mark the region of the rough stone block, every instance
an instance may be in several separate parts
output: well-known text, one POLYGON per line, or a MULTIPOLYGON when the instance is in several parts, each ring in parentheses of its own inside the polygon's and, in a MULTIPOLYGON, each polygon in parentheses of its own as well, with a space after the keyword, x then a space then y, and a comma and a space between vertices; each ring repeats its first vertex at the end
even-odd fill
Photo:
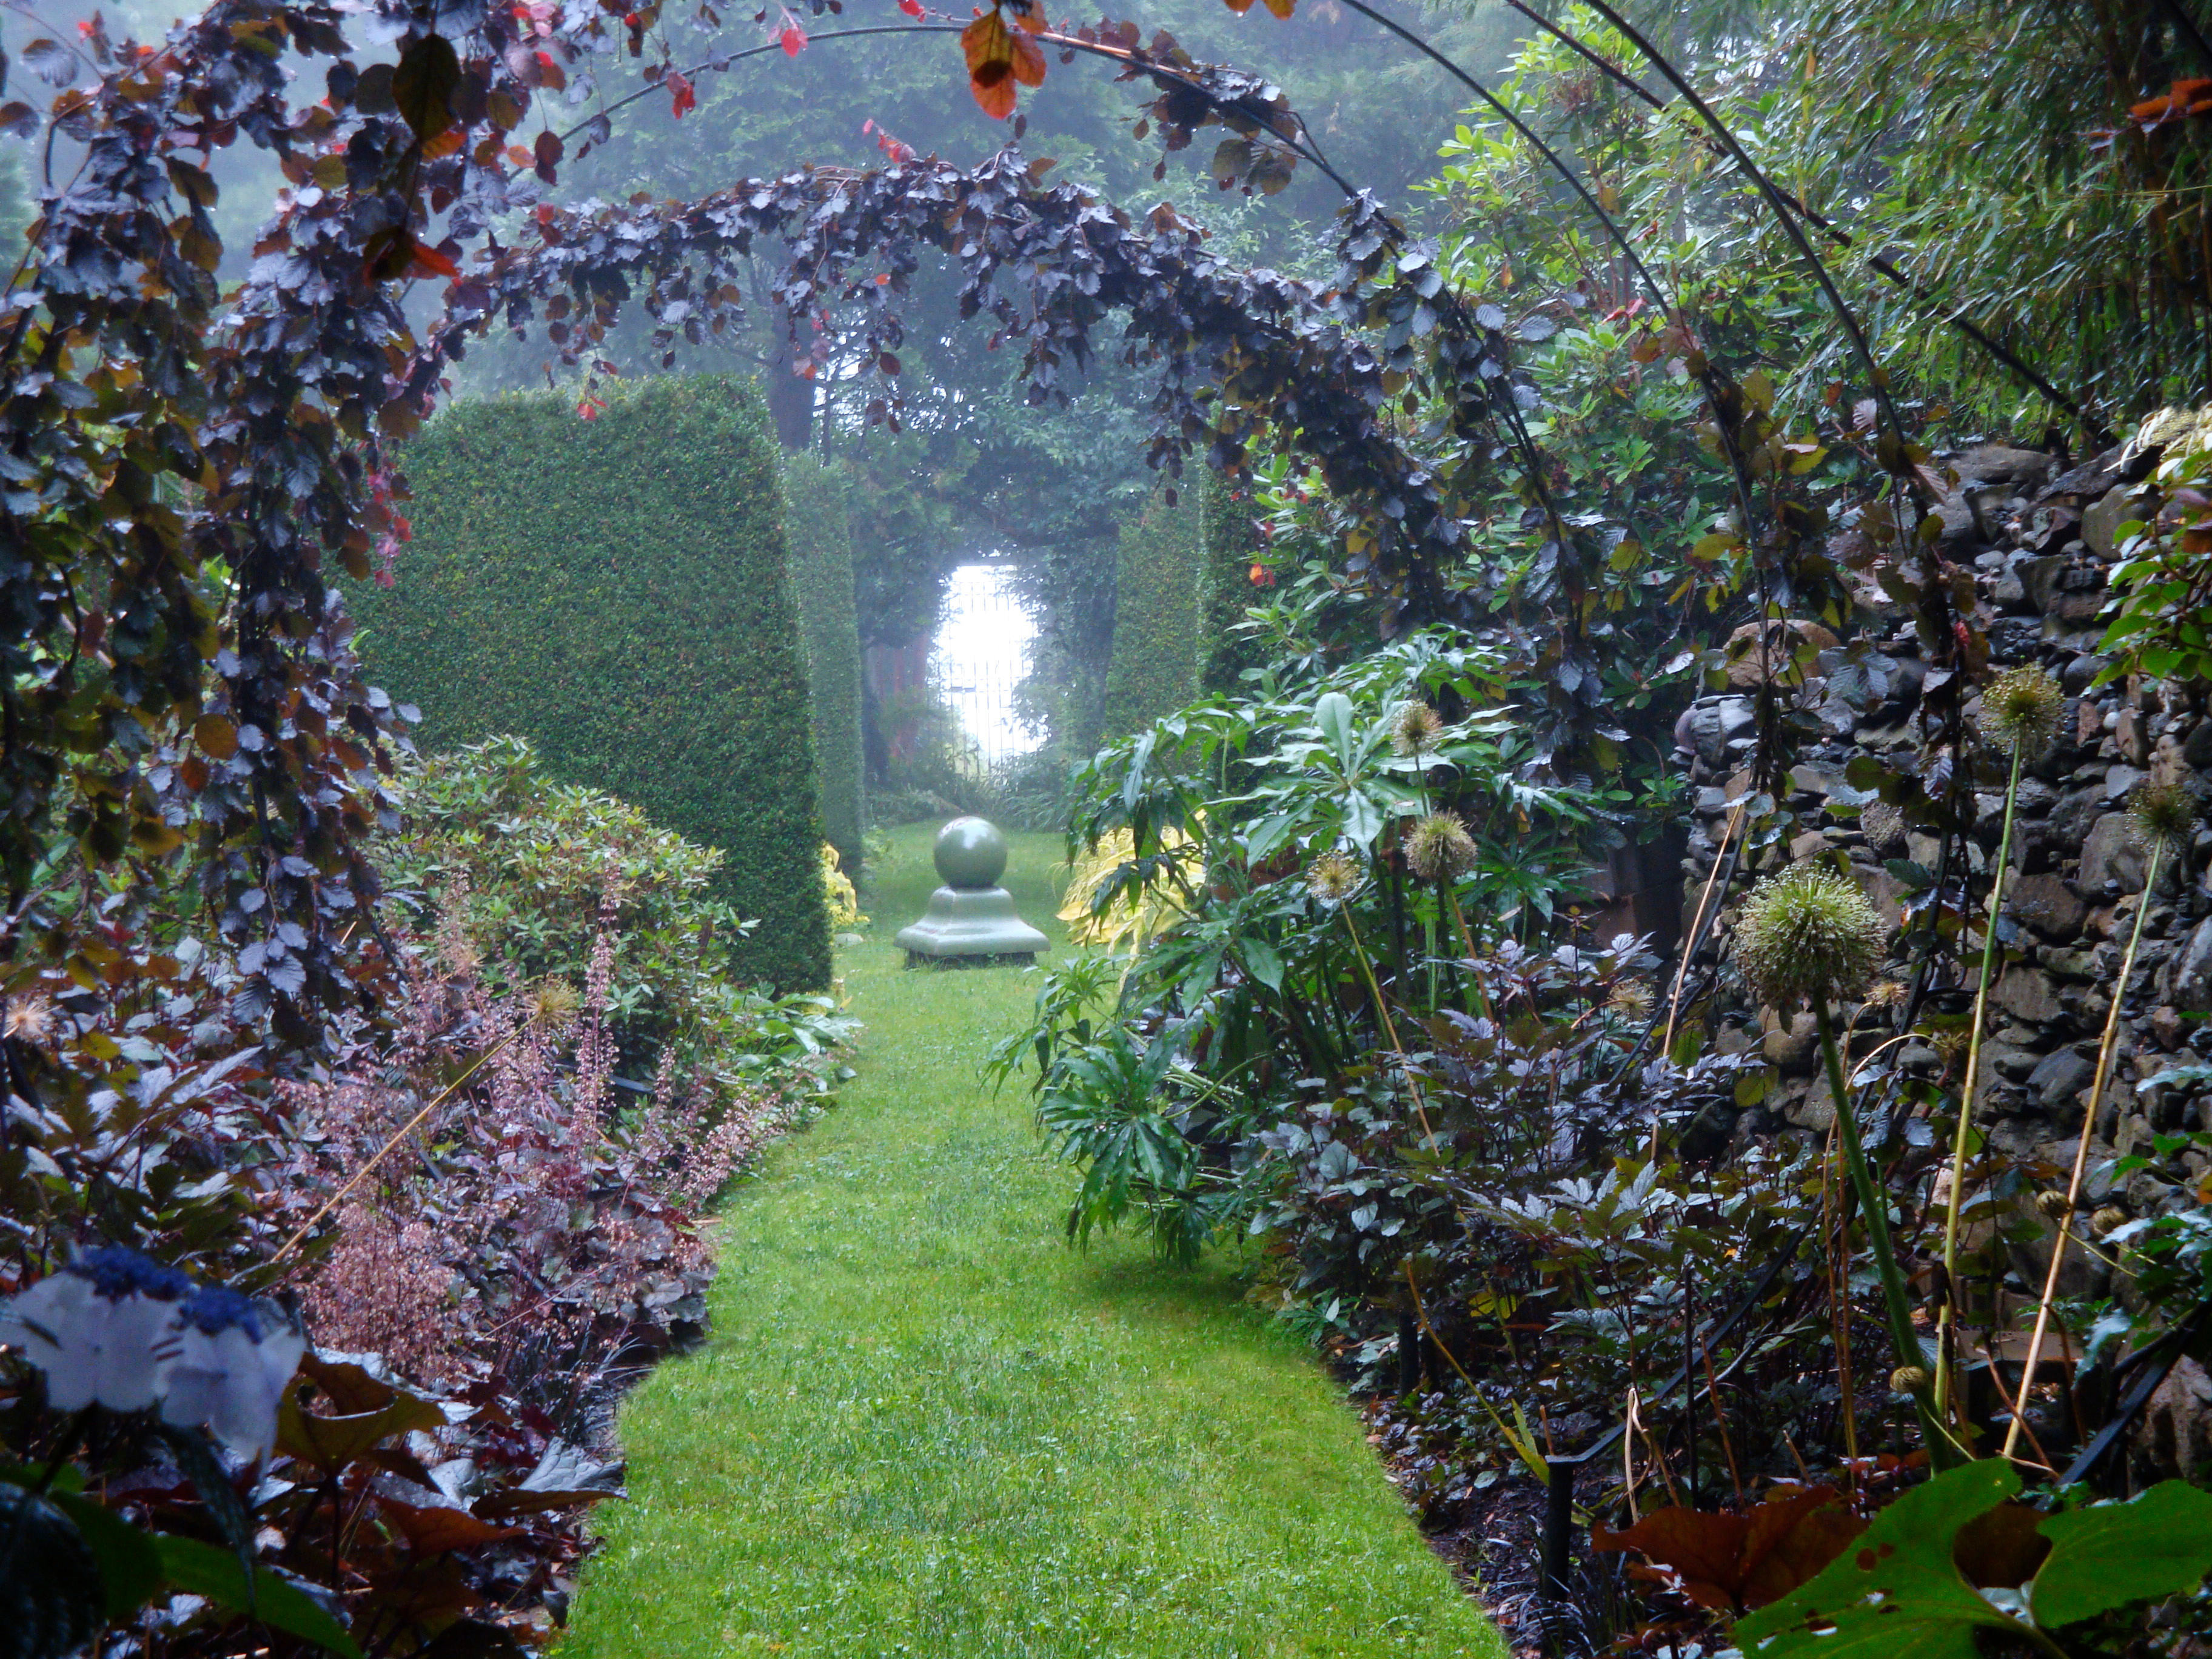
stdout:
POLYGON ((2008 912, 2016 920, 2045 938, 2063 944, 2079 937, 2087 908, 2056 874, 2042 873, 2019 878, 2011 886, 2007 901, 2008 912))
POLYGON ((2059 1018, 2062 1011, 2057 994, 2049 976, 2037 969, 2014 963, 1991 992, 1991 1003, 2019 1019, 2040 1025, 2059 1018))
POLYGON ((2038 1064, 2027 1080, 2028 1092, 2044 1110, 2050 1111, 2073 1105, 2075 1097, 2094 1080, 2094 1062, 2069 1048, 2052 1053, 2038 1064))

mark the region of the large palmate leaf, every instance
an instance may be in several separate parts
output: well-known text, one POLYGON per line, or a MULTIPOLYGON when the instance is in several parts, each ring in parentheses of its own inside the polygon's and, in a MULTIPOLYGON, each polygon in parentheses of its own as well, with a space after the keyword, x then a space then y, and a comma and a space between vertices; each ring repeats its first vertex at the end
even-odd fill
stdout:
POLYGON ((2025 1627, 1999 1612, 1965 1579, 1954 1561, 1954 1544, 1964 1526, 2016 1493, 2020 1479, 2009 1464, 1994 1459, 1956 1468, 1906 1494, 1882 1511, 1855 1544, 1811 1583, 1738 1623, 1735 1637, 1745 1654, 1775 1659, 1816 1648, 1826 1659, 1979 1659, 1974 1632, 1982 1628, 2021 1632, 2025 1627))
POLYGON ((2130 1503, 2100 1505, 2045 1517, 2040 1529, 2051 1543, 2051 1554, 2034 1579, 2031 1606, 2036 1622, 2047 1627, 2068 1625, 2133 1602, 2177 1594, 2194 1588, 2212 1568, 2212 1496, 2182 1481, 2171 1480, 2150 1489, 2130 1503))
POLYGON ((1992 1459, 1950 1470, 1885 1509, 1858 1541, 1808 1585, 1737 1625, 1735 1637, 1746 1654, 1774 1659, 1816 1651, 1826 1659, 1977 1659, 1977 1630, 2004 1632, 2046 1651, 2059 1651, 2043 1632, 2125 1606, 2190 1590, 2212 1569, 2212 1497, 2178 1480, 2163 1483, 2130 1503, 2098 1505, 2047 1516, 2005 1502, 2018 1491, 2019 1478, 2009 1464, 1992 1459), (2035 1622, 2009 1617, 1975 1586, 2014 1593, 2035 1622))
POLYGON ((1742 1515, 1704 1513, 1675 1505, 1658 1510, 1618 1534, 1594 1525, 1592 1546, 1601 1551, 1635 1548, 1654 1563, 1680 1575, 1686 1593, 1702 1607, 1738 1610, 1765 1605, 1814 1577, 1864 1528, 1832 1486, 1782 1490, 1742 1515))

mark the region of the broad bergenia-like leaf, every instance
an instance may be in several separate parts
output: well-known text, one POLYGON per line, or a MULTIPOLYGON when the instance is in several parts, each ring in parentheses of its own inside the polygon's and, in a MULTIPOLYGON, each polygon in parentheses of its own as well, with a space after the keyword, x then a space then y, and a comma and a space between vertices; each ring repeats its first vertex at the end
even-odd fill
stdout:
POLYGON ((1599 1551, 1633 1549, 1680 1576, 1685 1593, 1703 1607, 1734 1611, 1767 1604, 1810 1579, 1825 1568, 1865 1525, 1850 1514, 1836 1489, 1824 1486, 1796 1490, 1783 1489, 1745 1514, 1704 1513, 1674 1505, 1656 1510, 1618 1534, 1594 1525, 1592 1544, 1599 1551))
POLYGON ((1734 1634, 1742 1651, 1754 1659, 1779 1659, 1816 1651, 1826 1659, 1978 1659, 1977 1628, 2019 1631, 2023 1627, 1996 1610, 1962 1576, 1954 1560, 1954 1547, 1963 1527, 2018 1492, 2019 1477, 2008 1463, 1990 1459, 1959 1467, 1905 1495, 1879 1515, 1857 1542, 1808 1584, 1738 1623, 1734 1634))
POLYGON ((2052 1550, 2034 1580, 2030 1606, 2037 1623, 2047 1628, 2070 1624, 2128 1604, 2191 1590, 2212 1571, 2212 1495, 2179 1480, 2166 1480, 2130 1502, 2086 1508, 2045 1517, 2041 1528, 2052 1550))

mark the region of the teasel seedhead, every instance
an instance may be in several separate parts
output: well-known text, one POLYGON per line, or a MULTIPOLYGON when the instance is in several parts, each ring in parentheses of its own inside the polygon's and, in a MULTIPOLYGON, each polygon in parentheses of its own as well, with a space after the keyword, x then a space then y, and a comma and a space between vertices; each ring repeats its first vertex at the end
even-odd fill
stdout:
POLYGON ((1327 905, 1340 905, 1350 898, 1363 884, 1363 874, 1356 861, 1342 851, 1329 851, 1316 859, 1306 873, 1307 887, 1313 896, 1327 905))
POLYGON ((1444 723, 1436 709, 1425 702, 1416 701, 1401 704, 1392 717, 1389 738, 1394 752, 1401 757, 1419 757, 1431 750, 1444 723))
POLYGON ((2197 827, 2198 811, 2197 802, 2185 787, 2177 782, 2141 784, 2130 800, 2130 813, 2134 837, 2146 852, 2155 848, 2167 860, 2187 848, 2197 827))
POLYGON ((1737 964, 1759 1004, 1784 1012, 1808 1000, 1821 1009, 1857 998, 1867 988, 1885 953, 1887 928, 1852 878, 1825 866, 1802 862, 1761 883, 1746 902, 1737 927, 1737 964))
POLYGON ((1933 1379, 1931 1374, 1924 1366, 1909 1364, 1894 1369, 1890 1378, 1890 1387, 1894 1393, 1919 1394, 1932 1386, 1933 1379))
POLYGON ((2036 1207, 2044 1216, 2054 1220, 2061 1220, 2070 1213, 2074 1204, 2064 1191, 2053 1188, 2039 1192, 2034 1200, 2036 1207))
POLYGON ((2039 757, 2056 736, 2066 698, 2063 687, 2039 666, 2029 665, 2011 669, 1993 680, 1984 692, 1982 725, 1985 735, 2008 755, 2026 761, 2039 757))
POLYGON ((1403 845, 1407 863, 1421 878, 1431 881, 1454 881, 1473 867, 1478 856, 1474 841, 1461 819, 1450 812, 1434 812, 1417 820, 1405 836, 1403 845))

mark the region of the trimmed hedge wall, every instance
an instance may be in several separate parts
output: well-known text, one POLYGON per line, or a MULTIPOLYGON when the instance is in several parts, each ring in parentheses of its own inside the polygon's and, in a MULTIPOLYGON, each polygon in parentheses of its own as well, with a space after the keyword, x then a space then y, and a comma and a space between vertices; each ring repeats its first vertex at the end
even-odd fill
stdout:
POLYGON ((1199 666, 1200 525, 1195 493, 1186 487, 1171 507, 1165 483, 1155 489, 1140 514, 1121 529, 1117 555, 1113 647, 1103 698, 1103 737, 1108 740, 1129 734, 1188 704, 1196 695, 1199 666))
POLYGON ((611 393, 598 419, 579 419, 572 395, 530 393, 459 403, 439 416, 406 450, 416 530, 391 589, 351 584, 372 678, 422 710, 422 739, 441 748, 509 732, 531 738, 552 777, 617 794, 662 825, 724 853, 715 890, 759 927, 731 947, 733 970, 789 990, 828 985, 830 945, 818 863, 821 836, 805 667, 786 567, 778 450, 752 382, 726 376, 653 379, 611 393))
POLYGON ((1203 693, 1231 693, 1241 689, 1243 670, 1261 665, 1265 649, 1255 637, 1233 631, 1249 607, 1262 596, 1250 584, 1250 568, 1265 549, 1255 528, 1253 503, 1235 495, 1218 473, 1208 471, 1200 493, 1204 571, 1201 604, 1200 690, 1203 693))
POLYGON ((784 477, 790 581, 797 604, 807 659, 823 831, 848 873, 857 873, 862 864, 865 804, 862 718, 862 673, 850 533, 842 477, 809 452, 786 453, 784 477))

